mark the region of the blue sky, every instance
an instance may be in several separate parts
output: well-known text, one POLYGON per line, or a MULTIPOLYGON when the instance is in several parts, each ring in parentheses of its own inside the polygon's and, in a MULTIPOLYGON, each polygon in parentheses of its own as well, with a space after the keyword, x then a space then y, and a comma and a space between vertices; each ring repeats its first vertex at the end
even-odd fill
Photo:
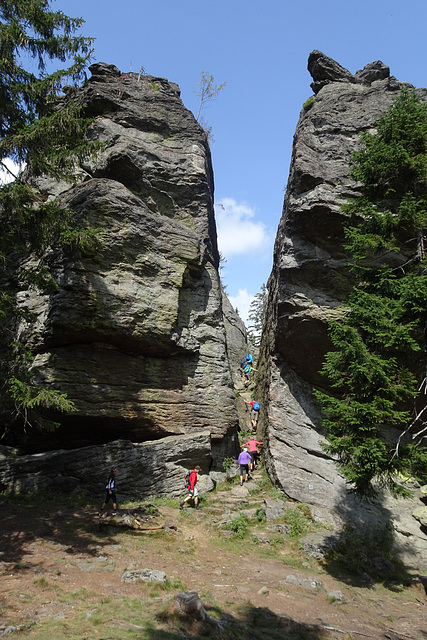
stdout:
POLYGON ((202 70, 213 75, 216 85, 226 81, 226 86, 205 110, 205 119, 212 129, 214 139, 211 147, 215 180, 215 197, 220 250, 227 260, 222 271, 222 277, 231 300, 245 319, 249 301, 267 280, 271 271, 274 240, 281 213, 288 174, 293 135, 302 105, 312 93, 307 65, 308 54, 318 48, 353 73, 370 62, 380 60, 390 67, 391 74, 418 87, 427 87, 425 56, 425 31, 427 23, 427 0, 360 0, 356 3, 334 0, 296 2, 284 0, 122 0, 57 0, 51 3, 51 8, 85 20, 82 34, 94 37, 95 60, 114 64, 124 72, 131 70, 137 72, 142 65, 147 73, 168 79, 179 84, 184 105, 196 114, 199 100, 195 94, 202 70))

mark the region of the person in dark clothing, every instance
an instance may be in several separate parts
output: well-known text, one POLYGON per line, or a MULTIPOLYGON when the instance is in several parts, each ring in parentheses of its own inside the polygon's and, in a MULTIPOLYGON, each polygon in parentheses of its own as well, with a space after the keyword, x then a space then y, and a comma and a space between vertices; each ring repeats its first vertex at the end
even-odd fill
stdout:
POLYGON ((118 469, 116 468, 111 468, 110 472, 106 486, 106 495, 105 500, 100 509, 99 515, 102 515, 104 509, 109 501, 112 500, 113 506, 113 511, 112 515, 117 515, 117 503, 115 487, 115 479, 118 469))

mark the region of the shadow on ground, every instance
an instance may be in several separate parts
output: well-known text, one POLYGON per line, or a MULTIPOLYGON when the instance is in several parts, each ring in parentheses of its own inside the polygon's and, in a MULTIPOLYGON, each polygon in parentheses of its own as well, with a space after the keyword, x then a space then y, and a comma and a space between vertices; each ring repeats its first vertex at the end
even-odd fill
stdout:
POLYGON ((313 625, 299 623, 288 617, 276 614, 267 608, 261 608, 248 605, 244 606, 237 617, 223 612, 220 608, 206 606, 206 612, 211 618, 207 621, 190 620, 188 616, 183 616, 176 611, 165 612, 158 617, 160 622, 170 627, 170 631, 155 629, 147 630, 145 637, 149 640, 171 640, 179 638, 199 639, 204 638, 214 640, 245 640, 249 638, 257 640, 327 640, 333 637, 329 630, 313 625))
POLYGON ((104 542, 97 533, 95 523, 95 508, 92 516, 90 510, 83 508, 77 504, 74 511, 71 501, 65 505, 63 500, 57 502, 50 500, 46 503, 33 497, 10 497, 2 500, 2 525, 0 529, 0 547, 2 554, 0 559, 4 562, 19 563, 26 553, 26 546, 33 541, 40 538, 62 546, 65 553, 84 553, 90 555, 97 555, 96 545, 106 545, 114 542, 114 534, 109 533, 104 542))

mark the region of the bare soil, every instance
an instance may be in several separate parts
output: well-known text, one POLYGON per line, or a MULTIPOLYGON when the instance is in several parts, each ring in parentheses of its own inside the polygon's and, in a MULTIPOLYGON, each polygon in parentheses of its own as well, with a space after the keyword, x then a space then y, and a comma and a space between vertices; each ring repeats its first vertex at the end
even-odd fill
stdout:
MULTIPOLYGON (((0 606, 0 637, 7 633, 31 639, 67 638, 108 639, 134 638, 161 639, 210 637, 215 638, 275 638, 346 639, 369 638, 395 640, 427 640, 427 599, 424 579, 414 575, 404 582, 386 586, 380 582, 364 586, 332 575, 317 561, 307 557, 291 539, 280 544, 255 543, 251 536, 242 539, 217 524, 231 510, 236 513, 262 501, 262 495, 239 497, 228 491, 217 491, 202 500, 202 510, 197 511, 187 505, 183 512, 176 506, 159 506, 159 513, 145 523, 148 528, 172 521, 178 529, 139 531, 116 526, 107 518, 105 527, 99 528, 100 521, 95 509, 74 507, 70 502, 55 500, 43 503, 4 498, 1 505, 0 606), (208 614, 219 622, 214 624, 181 617, 174 605, 174 594, 183 591, 198 593, 208 614), (168 580, 165 588, 140 582, 129 584, 122 582, 123 571, 144 568, 164 571, 168 580), (316 588, 280 583, 290 575, 320 581, 316 588)), ((257 531, 271 537, 265 522, 253 524, 257 531)))

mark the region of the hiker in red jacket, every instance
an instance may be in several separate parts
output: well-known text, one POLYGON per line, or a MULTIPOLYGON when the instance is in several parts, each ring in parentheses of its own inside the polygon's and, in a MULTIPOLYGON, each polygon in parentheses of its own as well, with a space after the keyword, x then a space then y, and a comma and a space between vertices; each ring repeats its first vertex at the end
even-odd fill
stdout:
POLYGON ((188 488, 187 486, 189 492, 188 496, 178 505, 181 510, 184 508, 184 504, 188 501, 192 499, 194 500, 195 508, 196 510, 200 510, 201 508, 198 503, 199 501, 198 495, 198 491, 196 486, 198 477, 197 473, 198 474, 201 470, 200 466, 197 465, 191 473, 190 472, 188 483, 189 481, 188 488))
POLYGON ((248 446, 249 448, 249 452, 252 458, 251 469, 252 473, 257 465, 257 461, 259 453, 257 448, 257 444, 258 445, 262 446, 264 444, 261 442, 253 440, 249 440, 249 441, 241 445, 242 448, 248 446))

